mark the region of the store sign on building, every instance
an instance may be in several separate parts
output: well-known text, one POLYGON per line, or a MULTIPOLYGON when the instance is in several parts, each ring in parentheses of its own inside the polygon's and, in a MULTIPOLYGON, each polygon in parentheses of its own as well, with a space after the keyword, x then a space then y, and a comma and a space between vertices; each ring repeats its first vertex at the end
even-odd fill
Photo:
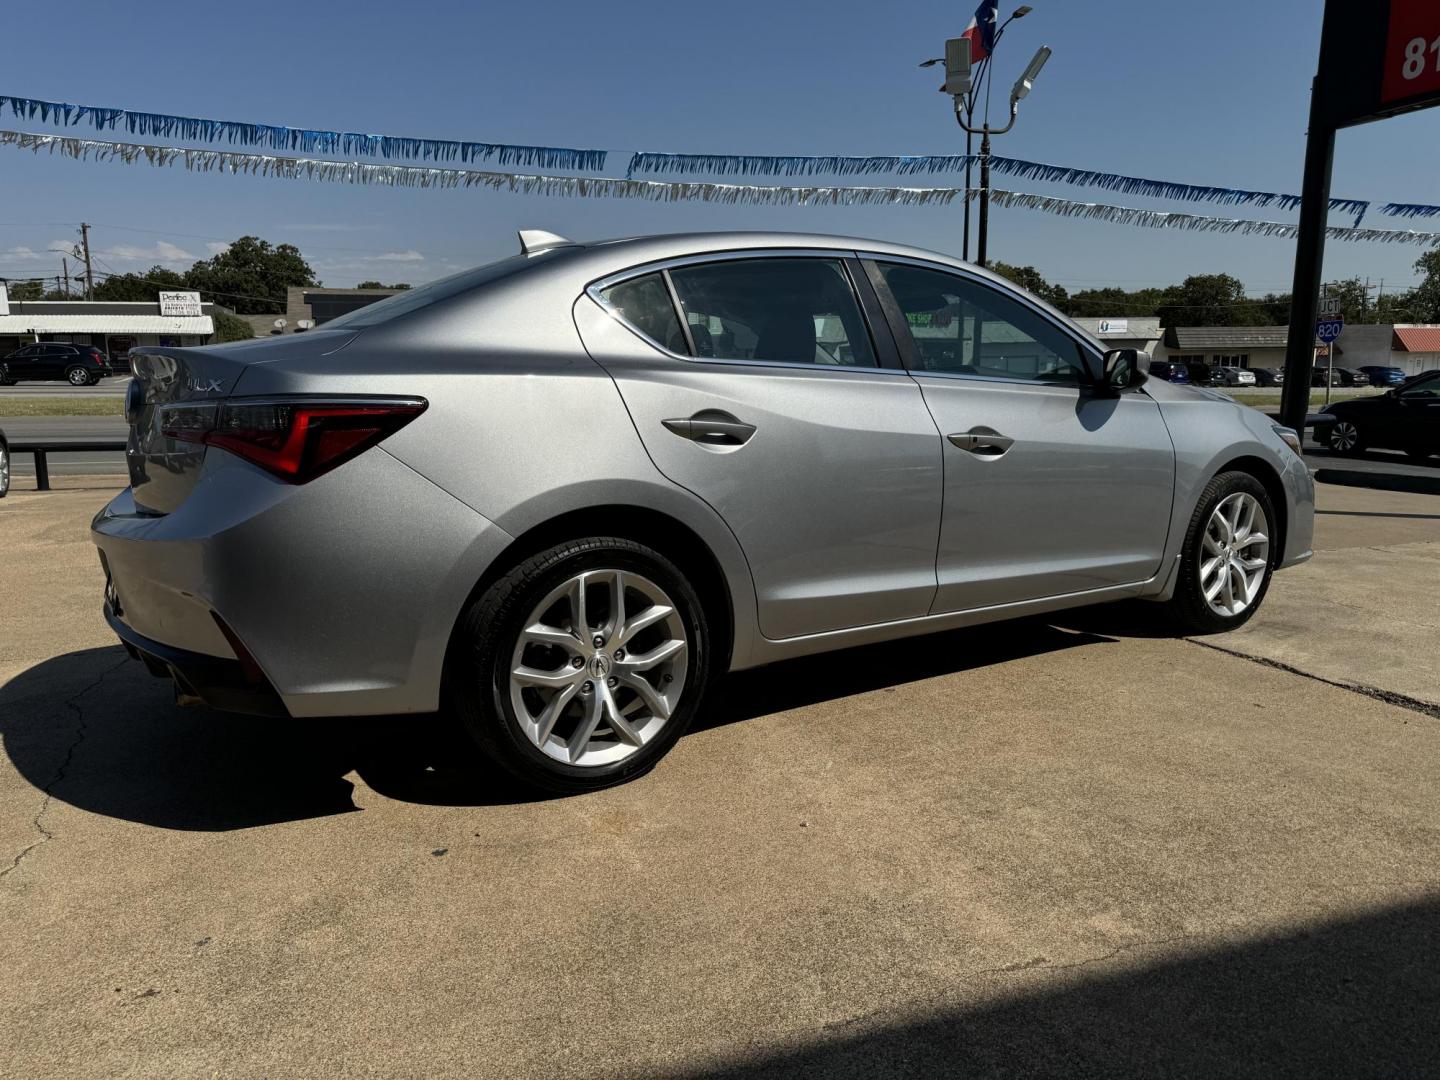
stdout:
POLYGON ((1098 325, 1098 336, 1127 336, 1129 332, 1128 319, 1101 319, 1098 325))
POLYGON ((200 293, 192 291, 160 291, 159 296, 160 315, 168 317, 199 317, 203 315, 200 293))

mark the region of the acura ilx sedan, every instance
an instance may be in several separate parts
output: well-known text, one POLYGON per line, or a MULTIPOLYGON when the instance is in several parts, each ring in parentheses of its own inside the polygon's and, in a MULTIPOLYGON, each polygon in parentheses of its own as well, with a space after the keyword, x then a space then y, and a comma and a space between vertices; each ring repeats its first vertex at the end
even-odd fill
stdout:
POLYGON ((526 231, 520 254, 369 305, 307 333, 214 347, 134 349, 128 400, 130 486, 97 515, 92 530, 106 574, 105 616, 132 654, 175 682, 180 701, 287 718, 439 712, 453 715, 485 753, 524 782, 556 792, 582 791, 630 779, 652 766, 683 734, 718 674, 833 649, 1130 597, 1163 602, 1186 633, 1237 628, 1262 603, 1273 571, 1310 558, 1314 491, 1294 433, 1217 393, 1146 378, 1148 356, 1105 347, 1057 311, 993 274, 939 254, 881 242, 786 233, 665 236, 586 244, 526 231))

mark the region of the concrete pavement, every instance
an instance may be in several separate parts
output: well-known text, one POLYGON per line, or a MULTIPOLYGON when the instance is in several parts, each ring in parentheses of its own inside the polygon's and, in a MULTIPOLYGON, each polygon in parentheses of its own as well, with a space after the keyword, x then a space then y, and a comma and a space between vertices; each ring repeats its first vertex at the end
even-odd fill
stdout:
POLYGON ((1160 634, 1151 609, 1120 606, 858 650, 730 678, 705 723, 641 782, 584 798, 530 802, 491 779, 470 780, 445 768, 447 749, 405 721, 283 724, 173 708, 166 685, 123 657, 98 614, 100 574, 83 526, 113 488, 66 479, 72 490, 0 502, 0 739, 0 964, 7 1067, 22 1076, 430 1076, 1433 1075, 1440 1066, 1440 787, 1434 783, 1440 719, 1333 684, 1355 680, 1340 635, 1359 657, 1379 625, 1401 664, 1364 663, 1365 685, 1440 701, 1430 624, 1440 539, 1440 498, 1323 487, 1315 564, 1277 577, 1263 613, 1223 647, 1291 665, 1299 674, 1160 634))

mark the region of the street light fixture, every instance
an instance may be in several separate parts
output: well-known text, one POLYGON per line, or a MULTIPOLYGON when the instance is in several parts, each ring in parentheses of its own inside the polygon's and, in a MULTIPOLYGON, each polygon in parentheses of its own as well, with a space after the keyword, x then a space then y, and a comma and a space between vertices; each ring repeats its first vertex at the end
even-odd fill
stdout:
MULTIPOLYGON (((973 126, 974 90, 954 96, 957 123, 967 132, 967 157, 970 149, 969 135, 982 134, 980 153, 980 201, 976 263, 983 268, 987 260, 988 222, 990 179, 990 136, 1010 132, 1017 119, 1019 102, 1027 96, 1052 53, 1048 46, 1040 46, 1012 89, 1009 101, 1009 119, 1003 127, 992 128, 987 120, 979 129, 973 126)), ((970 41, 962 38, 947 42, 947 86, 952 76, 951 65, 953 44, 954 75, 958 83, 961 72, 968 80, 970 67, 970 41)), ((968 224, 969 178, 967 167, 966 194, 967 216, 965 254, 968 258, 968 224)), ((988 75, 988 56, 987 67, 981 79, 988 75)), ((1018 12, 1010 18, 1020 17, 1018 12)))
MULTIPOLYGON (((946 56, 929 59, 920 63, 920 67, 929 67, 942 63, 946 64, 947 74, 946 83, 940 90, 954 96, 957 119, 966 133, 966 149, 964 217, 962 255, 968 261, 970 244, 970 219, 971 159, 973 155, 972 135, 983 131, 972 126, 979 86, 986 78, 993 53, 1009 24, 1033 12, 1033 6, 1023 4, 1018 6, 996 30, 990 56, 971 67, 969 39, 952 39, 947 42, 946 56)), ((1029 80, 1022 90, 1017 82, 1015 102, 1024 98, 1044 62, 1038 55, 1022 80, 1029 80)), ((982 147, 982 171, 988 162, 988 151, 982 147)), ((978 256, 980 266, 985 263, 983 239, 978 256)), ((988 205, 988 196, 982 192, 982 215, 988 205)), ((988 182, 981 185, 988 191, 988 182)), ((1046 48, 1045 59, 1050 54, 1046 48)))

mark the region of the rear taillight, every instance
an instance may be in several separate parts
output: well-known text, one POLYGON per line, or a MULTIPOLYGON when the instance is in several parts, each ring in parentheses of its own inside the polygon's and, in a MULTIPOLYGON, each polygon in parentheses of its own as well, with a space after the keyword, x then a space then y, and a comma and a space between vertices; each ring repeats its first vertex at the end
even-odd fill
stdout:
POLYGON ((159 421, 163 435, 176 441, 220 447, 294 484, 306 483, 368 449, 410 422, 428 407, 424 399, 297 399, 238 400, 161 407, 159 421))

